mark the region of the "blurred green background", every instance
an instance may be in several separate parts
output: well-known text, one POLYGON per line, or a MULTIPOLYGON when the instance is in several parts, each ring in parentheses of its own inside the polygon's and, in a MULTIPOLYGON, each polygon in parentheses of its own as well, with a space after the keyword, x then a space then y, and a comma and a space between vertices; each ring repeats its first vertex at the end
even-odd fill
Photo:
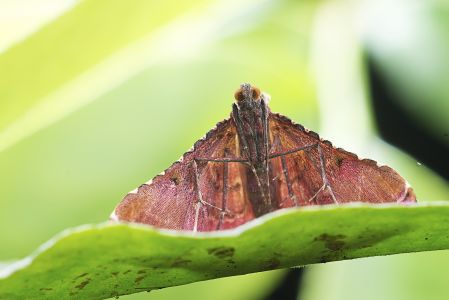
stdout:
MULTIPOLYGON (((1 0, 0 6, 0 224, 0 262, 25 256, 62 229, 80 224, 104 221, 125 194, 165 169, 219 121, 229 116, 234 90, 243 82, 251 82, 272 96, 271 108, 316 131, 336 145, 387 164, 399 171, 413 185, 420 201, 449 200, 448 179, 438 176, 449 169, 448 155, 439 158, 432 154, 433 146, 424 142, 414 149, 427 151, 418 159, 380 140, 372 107, 377 89, 386 89, 394 104, 446 154, 449 146, 449 3, 445 1, 384 0, 380 1, 279 1, 195 0, 188 1, 50 0, 1 0), (371 80, 370 69, 374 66, 385 84, 380 87, 371 80), (438 160, 440 168, 425 164, 426 156, 438 160)), ((298 296, 302 299, 449 299, 449 251, 439 251, 329 263, 306 268, 298 296)), ((281 270, 215 280, 123 297, 133 299, 268 299, 271 292, 282 283, 286 271, 281 270)), ((401 121, 391 129, 402 130, 401 121)))

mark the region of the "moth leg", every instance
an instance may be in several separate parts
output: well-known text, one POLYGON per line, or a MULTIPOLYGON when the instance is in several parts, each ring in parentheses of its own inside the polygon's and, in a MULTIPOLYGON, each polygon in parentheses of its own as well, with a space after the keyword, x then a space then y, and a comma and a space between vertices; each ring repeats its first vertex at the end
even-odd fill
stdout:
MULTIPOLYGON (((283 174, 286 182, 289 197, 294 201, 295 206, 299 206, 298 204, 296 195, 293 192, 292 184, 290 180, 289 174, 287 166, 286 159, 285 155, 281 155, 283 156, 280 156, 281 160, 283 174)), ((278 146, 282 147, 282 144, 279 138, 277 137, 275 138, 275 142, 278 146)), ((268 164, 268 159, 267 162, 268 164)))
POLYGON ((193 231, 196 232, 197 230, 199 216, 199 212, 203 205, 216 209, 220 212, 220 218, 216 229, 220 229, 226 214, 232 216, 232 212, 228 211, 226 207, 227 203, 228 177, 228 163, 235 162, 246 164, 249 164, 248 160, 236 158, 193 158, 193 167, 195 174, 195 187, 197 191, 198 201, 195 207, 195 218, 194 227, 193 231), (199 180, 198 167, 197 162, 202 162, 223 163, 224 172, 223 181, 223 191, 222 206, 221 208, 205 201, 202 197, 201 192, 199 188, 199 180))
POLYGON ((312 202, 317 196, 320 192, 321 192, 326 188, 326 184, 323 184, 318 190, 312 197, 308 199, 308 202, 312 202))
POLYGON ((324 155, 323 155, 321 147, 319 143, 317 143, 317 149, 319 154, 320 162, 321 174, 323 182, 323 186, 324 186, 323 190, 327 188, 335 204, 339 204, 339 203, 336 198, 328 181, 327 176, 325 170, 325 162, 324 155))
POLYGON ((193 232, 197 232, 198 227, 199 213, 200 209, 202 208, 203 202, 202 198, 202 194, 199 188, 199 181, 198 168, 196 160, 193 160, 192 165, 194 170, 195 176, 195 186, 197 193, 198 200, 196 204, 195 205, 195 217, 193 229, 193 232))
POLYGON ((313 148, 316 148, 318 152, 320 161, 319 164, 320 171, 323 184, 320 188, 308 201, 310 202, 314 200, 320 192, 324 191, 326 189, 328 190, 331 196, 333 201, 337 204, 339 203, 336 198, 328 181, 327 176, 325 170, 325 160, 321 147, 319 143, 318 143, 306 146, 297 148, 281 153, 277 153, 269 156, 269 159, 280 157, 282 158, 288 155, 296 152, 303 151, 313 148))
POLYGON ((269 159, 271 159, 282 156, 286 156, 286 155, 301 151, 303 151, 317 146, 319 144, 314 144, 306 146, 303 147, 295 148, 291 150, 289 150, 285 152, 273 154, 269 156, 269 159))
MULTIPOLYGON (((219 222, 217 225, 217 229, 218 231, 221 227, 224 221, 225 212, 227 209, 227 203, 228 183, 228 163, 224 163, 223 166, 223 185, 222 204, 222 211, 220 211, 220 215, 219 222)), ((225 156, 226 154, 226 149, 225 151, 225 156)))
MULTIPOLYGON (((269 144, 268 123, 268 116, 267 105, 266 105, 264 97, 261 97, 262 105, 261 104, 262 112, 263 136, 265 152, 263 153, 265 162, 265 171, 267 175, 266 178, 266 185, 268 188, 268 196, 270 204, 271 205, 270 183, 269 168, 269 160, 267 159, 269 155, 269 144)), ((295 199, 295 203, 296 205, 296 201, 295 199)))
POLYGON ((249 161, 245 159, 233 158, 195 158, 193 159, 197 162, 214 162, 218 163, 219 162, 224 163, 237 162, 245 164, 248 164, 249 162, 249 161))

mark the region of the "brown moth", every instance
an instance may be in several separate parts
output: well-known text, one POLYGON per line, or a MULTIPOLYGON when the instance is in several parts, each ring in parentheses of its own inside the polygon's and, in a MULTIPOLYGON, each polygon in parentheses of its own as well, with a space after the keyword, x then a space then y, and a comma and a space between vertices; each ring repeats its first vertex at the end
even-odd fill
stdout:
POLYGON ((416 198, 412 189, 396 171, 386 166, 378 166, 374 160, 359 159, 356 155, 339 148, 334 148, 330 142, 322 139, 314 132, 308 130, 284 116, 271 112, 267 104, 268 96, 249 84, 242 84, 235 94, 236 103, 232 105, 231 117, 219 123, 167 170, 124 197, 110 217, 114 220, 143 223, 162 228, 196 231, 213 231, 233 228, 260 216, 281 208, 354 202, 382 203, 387 202, 416 202, 416 198))

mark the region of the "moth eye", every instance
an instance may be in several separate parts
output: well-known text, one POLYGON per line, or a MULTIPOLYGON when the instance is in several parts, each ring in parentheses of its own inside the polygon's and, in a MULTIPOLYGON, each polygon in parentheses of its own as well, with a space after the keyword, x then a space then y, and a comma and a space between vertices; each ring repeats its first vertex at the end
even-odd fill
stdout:
POLYGON ((241 88, 239 88, 234 94, 235 101, 236 99, 239 102, 244 100, 244 97, 243 92, 241 88))
POLYGON ((253 99, 259 99, 261 93, 259 88, 255 87, 253 87, 251 88, 252 92, 252 95, 253 99))

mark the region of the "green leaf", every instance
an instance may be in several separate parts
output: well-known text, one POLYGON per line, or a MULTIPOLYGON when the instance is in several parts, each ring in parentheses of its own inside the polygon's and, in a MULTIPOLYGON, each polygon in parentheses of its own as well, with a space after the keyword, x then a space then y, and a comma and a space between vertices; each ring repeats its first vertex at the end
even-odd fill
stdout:
POLYGON ((180 18, 187 19, 186 15, 197 9, 201 11, 209 2, 205 0, 185 1, 177 1, 175 6, 171 1, 148 1, 144 0, 118 1, 98 0, 100 1, 82 1, 72 9, 23 42, 16 45, 0 55, 0 98, 2 102, 0 113, 0 151, 9 147, 20 140, 53 123, 91 102, 97 97, 141 70, 140 66, 149 64, 148 60, 157 60, 160 56, 161 48, 171 41, 160 37, 165 34, 170 36, 174 35, 172 28, 180 18), (149 49, 145 57, 131 55, 143 48, 149 49), (156 47, 160 41, 164 45, 156 47))
POLYGON ((6 277, 0 281, 0 298, 29 298, 39 296, 49 299, 78 298, 100 299, 189 283, 204 280, 267 270, 356 258, 410 252, 449 249, 449 202, 435 202, 410 206, 386 205, 375 206, 358 204, 346 206, 333 206, 283 210, 267 215, 237 229, 213 233, 183 233, 165 230, 157 230, 146 226, 122 224, 111 224, 89 225, 66 231, 40 248, 36 253, 18 263, 19 271, 10 266, 1 270, 1 274, 6 277))

